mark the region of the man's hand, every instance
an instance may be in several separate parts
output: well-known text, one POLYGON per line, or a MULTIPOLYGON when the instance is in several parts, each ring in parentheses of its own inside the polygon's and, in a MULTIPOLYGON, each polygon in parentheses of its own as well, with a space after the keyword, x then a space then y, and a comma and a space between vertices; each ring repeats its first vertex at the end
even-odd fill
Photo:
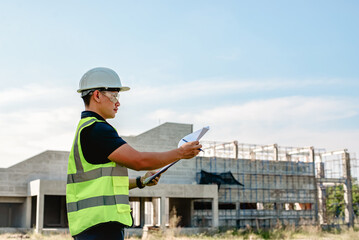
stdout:
MULTIPOLYGON (((161 174, 159 175, 151 181, 144 186, 152 186, 157 185, 158 182, 161 176, 161 174)), ((145 179, 155 174, 158 171, 148 171, 145 175, 141 177, 141 182, 143 183, 145 179)))
POLYGON ((202 145, 199 144, 199 141, 194 141, 186 143, 179 147, 180 153, 181 151, 182 159, 189 159, 194 157, 198 155, 202 146, 202 145))

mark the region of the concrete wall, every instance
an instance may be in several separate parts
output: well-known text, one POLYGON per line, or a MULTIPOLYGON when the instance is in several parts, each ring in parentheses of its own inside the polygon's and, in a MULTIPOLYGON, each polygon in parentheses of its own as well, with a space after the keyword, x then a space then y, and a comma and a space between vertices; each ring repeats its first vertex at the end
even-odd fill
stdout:
POLYGON ((169 123, 167 122, 141 134, 136 136, 122 136, 124 140, 130 144, 131 146, 140 151, 151 151, 149 152, 158 151, 166 151, 171 150, 177 147, 178 143, 182 137, 193 132, 193 128, 192 124, 187 124, 169 123))
POLYGON ((67 163, 69 152, 63 151, 46 151, 42 153, 10 167, 5 169, 0 167, 0 196, 28 196, 28 183, 32 181, 37 179, 50 180, 57 180, 66 181, 67 171, 67 163))

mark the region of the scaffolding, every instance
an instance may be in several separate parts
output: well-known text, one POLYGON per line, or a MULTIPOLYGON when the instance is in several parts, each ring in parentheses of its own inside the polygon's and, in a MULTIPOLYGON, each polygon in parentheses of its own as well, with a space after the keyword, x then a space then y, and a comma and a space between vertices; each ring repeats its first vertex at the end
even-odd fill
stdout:
MULTIPOLYGON (((292 225, 296 226, 316 223, 329 224, 326 204, 328 204, 328 188, 337 184, 342 184, 344 190, 345 206, 345 216, 341 224, 353 225, 354 212, 352 205, 350 164, 356 172, 359 166, 355 158, 350 158, 346 150, 339 152, 328 153, 323 149, 316 149, 312 147, 282 147, 275 144, 270 145, 240 144, 236 141, 231 142, 201 142, 204 152, 196 158, 197 183, 199 183, 201 170, 217 174, 230 171, 236 180, 245 186, 224 184, 218 186, 219 204, 219 226, 236 227, 241 228, 249 226, 253 228, 270 228, 279 224, 292 225)), ((202 200, 194 201, 194 216, 192 220, 192 227, 211 226, 211 204, 202 200)))
POLYGON ((350 226, 354 225, 355 218, 359 213, 358 201, 353 202, 353 196, 359 196, 358 181, 358 162, 354 153, 349 154, 348 149, 343 150, 328 152, 321 154, 321 158, 319 163, 317 163, 317 169, 318 187, 319 199, 318 197, 320 223, 327 225, 340 225, 344 224, 350 226))

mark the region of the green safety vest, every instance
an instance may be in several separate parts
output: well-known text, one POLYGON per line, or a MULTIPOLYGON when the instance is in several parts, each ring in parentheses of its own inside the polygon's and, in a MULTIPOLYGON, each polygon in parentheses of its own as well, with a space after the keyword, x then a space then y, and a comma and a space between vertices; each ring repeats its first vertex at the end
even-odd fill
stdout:
POLYGON ((80 136, 82 130, 96 122, 105 122, 93 117, 82 118, 79 123, 73 145, 69 156, 68 169, 66 192, 66 198, 69 228, 71 235, 74 236, 95 225, 106 222, 113 221, 121 223, 128 226, 132 226, 132 220, 131 211, 129 203, 129 182, 127 168, 123 167, 112 161, 105 164, 91 164, 86 161, 83 154, 81 145, 80 136))

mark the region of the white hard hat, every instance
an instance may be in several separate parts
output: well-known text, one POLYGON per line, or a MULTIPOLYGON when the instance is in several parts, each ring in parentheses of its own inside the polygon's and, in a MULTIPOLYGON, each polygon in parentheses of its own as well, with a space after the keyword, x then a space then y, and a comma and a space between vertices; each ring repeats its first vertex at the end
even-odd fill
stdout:
POLYGON ((90 91, 87 90, 98 89, 102 89, 120 91, 127 91, 131 89, 128 87, 122 86, 120 79, 116 72, 111 69, 102 67, 98 67, 90 70, 85 73, 82 77, 79 84, 79 88, 76 92, 82 93, 82 96, 87 95, 90 91))

